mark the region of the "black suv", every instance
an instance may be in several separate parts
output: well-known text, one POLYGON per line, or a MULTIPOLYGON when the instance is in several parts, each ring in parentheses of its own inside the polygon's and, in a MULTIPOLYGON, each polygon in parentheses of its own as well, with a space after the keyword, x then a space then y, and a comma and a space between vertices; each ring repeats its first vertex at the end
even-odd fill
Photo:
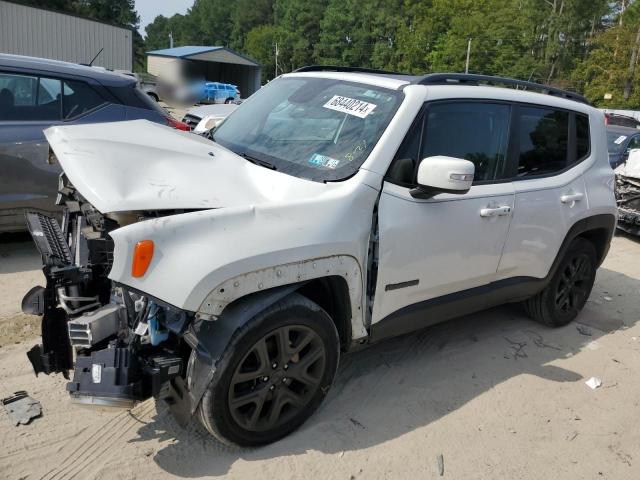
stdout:
POLYGON ((42 131, 52 125, 109 122, 139 119, 144 119, 187 130, 188 126, 173 119, 147 95, 137 88, 135 78, 99 68, 51 60, 30 57, 0 54, 0 173, 0 232, 25 230, 24 209, 56 213, 58 207, 54 205, 57 191, 60 166, 49 160, 49 148, 42 131))

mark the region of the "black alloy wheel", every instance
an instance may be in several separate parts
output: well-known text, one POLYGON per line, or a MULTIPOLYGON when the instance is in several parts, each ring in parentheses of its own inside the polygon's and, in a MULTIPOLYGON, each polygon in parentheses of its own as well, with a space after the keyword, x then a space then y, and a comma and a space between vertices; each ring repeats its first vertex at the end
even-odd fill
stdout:
POLYGON ((267 334, 254 344, 238 365, 231 379, 228 397, 228 404, 232 418, 245 430, 258 432, 274 429, 284 424, 298 413, 307 405, 320 386, 326 363, 326 351, 322 341, 316 332, 304 325, 286 325, 278 328, 267 334))
POLYGON ((582 252, 574 256, 566 264, 564 269, 561 273, 560 280, 557 285, 555 300, 556 307, 563 314, 567 314, 573 309, 581 308, 590 293, 591 287, 592 273, 594 269, 590 257, 586 254, 582 252))
MULTIPOLYGON (((299 294, 293 293, 256 314, 236 330, 221 356, 216 359, 212 375, 198 408, 199 419, 211 434, 224 443, 245 446, 257 446, 273 442, 296 430, 313 414, 329 391, 336 373, 340 354, 340 340, 335 324, 329 315, 314 302, 299 294)), ((192 361, 198 362, 197 353, 192 353, 192 361)))

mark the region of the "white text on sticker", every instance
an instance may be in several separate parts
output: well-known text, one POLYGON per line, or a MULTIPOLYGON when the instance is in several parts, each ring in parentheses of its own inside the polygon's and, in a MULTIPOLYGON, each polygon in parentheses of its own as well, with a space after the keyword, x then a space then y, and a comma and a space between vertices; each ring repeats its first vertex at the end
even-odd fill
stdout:
POLYGON ((377 105, 348 97, 334 95, 328 102, 323 105, 323 107, 329 109, 356 116, 360 118, 365 118, 374 111, 377 105))

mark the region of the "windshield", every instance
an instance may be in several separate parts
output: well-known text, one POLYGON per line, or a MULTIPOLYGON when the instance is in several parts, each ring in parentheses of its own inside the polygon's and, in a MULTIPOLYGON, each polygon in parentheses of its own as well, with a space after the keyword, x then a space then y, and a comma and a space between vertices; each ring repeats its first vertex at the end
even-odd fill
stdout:
POLYGON ((608 153, 620 153, 627 138, 627 136, 622 133, 613 131, 607 131, 607 135, 608 153))
POLYGON ((272 82, 257 92, 214 131, 213 140, 238 154, 289 174, 317 181, 341 180, 353 175, 368 156, 393 116, 402 99, 402 93, 396 91, 365 85, 329 79, 309 78, 281 78, 272 82))

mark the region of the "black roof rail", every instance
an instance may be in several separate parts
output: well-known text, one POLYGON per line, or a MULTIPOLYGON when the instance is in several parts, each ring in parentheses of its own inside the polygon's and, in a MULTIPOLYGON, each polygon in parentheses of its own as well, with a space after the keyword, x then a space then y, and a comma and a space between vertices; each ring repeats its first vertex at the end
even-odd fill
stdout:
POLYGON ((525 89, 536 90, 546 94, 560 97, 590 105, 590 102, 583 96, 577 93, 572 92, 549 86, 533 82, 503 77, 475 74, 451 73, 435 73, 422 76, 413 82, 414 84, 425 85, 446 85, 455 84, 478 85, 482 83, 520 87, 524 87, 525 89))
POLYGON ((377 74, 388 75, 394 75, 411 76, 405 73, 358 67, 337 66, 327 65, 311 65, 299 68, 293 72, 295 73, 328 71, 360 73, 377 74))

